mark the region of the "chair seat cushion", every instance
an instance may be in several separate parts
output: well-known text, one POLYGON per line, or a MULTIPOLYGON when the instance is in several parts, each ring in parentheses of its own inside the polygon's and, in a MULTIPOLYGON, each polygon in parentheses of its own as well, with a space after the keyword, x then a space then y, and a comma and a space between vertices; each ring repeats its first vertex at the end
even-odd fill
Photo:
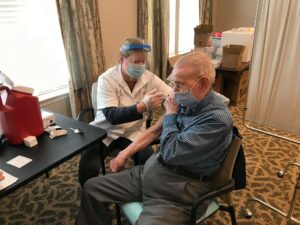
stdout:
POLYGON ((143 205, 142 202, 130 202, 128 203, 120 204, 120 207, 124 213, 126 217, 130 223, 130 224, 134 224, 137 220, 143 209, 143 205))
POLYGON ((197 224, 203 221, 218 210, 220 205, 219 201, 216 198, 212 200, 208 206, 207 210, 206 211, 201 217, 197 219, 197 224))
MULTIPOLYGON (((137 220, 143 209, 143 205, 142 202, 132 202, 128 203, 120 204, 120 206, 126 217, 130 223, 131 224, 135 224, 135 223, 137 220)), ((218 210, 220 204, 218 200, 217 199, 213 199, 210 203, 205 213, 198 219, 197 220, 197 224, 203 221, 211 215, 218 210)))

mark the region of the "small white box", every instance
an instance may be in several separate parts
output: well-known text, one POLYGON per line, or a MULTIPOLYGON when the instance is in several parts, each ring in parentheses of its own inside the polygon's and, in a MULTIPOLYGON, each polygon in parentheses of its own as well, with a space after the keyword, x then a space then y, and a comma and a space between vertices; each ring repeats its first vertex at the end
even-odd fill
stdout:
POLYGON ((222 32, 221 45, 224 46, 230 44, 238 45, 242 45, 245 46, 245 50, 244 50, 242 62, 249 62, 251 59, 252 50, 254 37, 254 29, 252 28, 236 28, 238 29, 233 29, 228 31, 222 32))
POLYGON ((42 111, 42 115, 43 127, 44 129, 51 125, 55 124, 55 118, 54 114, 46 111, 42 111))
POLYGON ((35 136, 27 136, 27 137, 23 139, 25 146, 32 147, 38 144, 37 140, 35 136))

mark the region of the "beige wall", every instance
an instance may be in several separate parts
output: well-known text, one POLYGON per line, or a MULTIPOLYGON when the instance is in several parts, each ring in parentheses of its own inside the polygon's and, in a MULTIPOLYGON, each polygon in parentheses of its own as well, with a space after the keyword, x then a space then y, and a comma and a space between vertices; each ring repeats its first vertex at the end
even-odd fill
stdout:
POLYGON ((214 0, 214 16, 213 21, 214 27, 214 31, 221 31, 230 30, 231 28, 244 27, 253 27, 254 25, 256 12, 257 0, 214 0))
POLYGON ((137 7, 136 0, 101 0, 99 4, 100 4, 100 15, 102 35, 106 65, 106 69, 118 63, 118 55, 120 46, 123 40, 127 37, 136 36, 137 25, 137 7))

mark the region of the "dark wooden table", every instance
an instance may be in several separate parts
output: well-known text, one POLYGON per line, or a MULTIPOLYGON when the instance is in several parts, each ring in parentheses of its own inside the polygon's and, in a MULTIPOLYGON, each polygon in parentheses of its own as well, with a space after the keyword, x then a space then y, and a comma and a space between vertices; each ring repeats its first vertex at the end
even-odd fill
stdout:
POLYGON ((106 137, 106 131, 100 128, 93 126, 87 124, 59 114, 55 114, 56 124, 60 126, 68 132, 67 135, 58 137, 53 139, 50 139, 49 135, 45 133, 37 137, 38 145, 30 148, 23 145, 12 145, 8 143, 0 150, 0 170, 2 169, 8 173, 18 178, 18 181, 6 188, 0 191, 0 198, 1 198, 9 194, 13 191, 23 186, 38 177, 48 172, 60 164, 83 151, 91 145, 99 144, 102 139, 106 137), (20 155, 32 159, 31 162, 20 168, 15 167, 6 163, 8 161, 20 155), (79 128, 84 132, 81 134, 76 134, 69 128, 79 128))
POLYGON ((220 67, 216 68, 216 80, 215 84, 214 89, 215 90, 224 95, 230 99, 230 104, 236 105, 240 100, 244 98, 247 92, 248 76, 249 66, 249 62, 247 63, 243 63, 241 67, 239 68, 226 68, 220 67))

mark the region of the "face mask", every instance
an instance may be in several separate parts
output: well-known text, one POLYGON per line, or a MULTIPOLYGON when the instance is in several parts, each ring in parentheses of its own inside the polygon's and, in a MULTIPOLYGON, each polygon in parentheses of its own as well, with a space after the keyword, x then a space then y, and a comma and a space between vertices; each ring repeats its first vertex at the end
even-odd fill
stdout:
POLYGON ((129 76, 135 79, 137 79, 144 73, 145 69, 145 64, 128 64, 128 68, 127 71, 129 76))
POLYGON ((180 105, 187 107, 190 107, 198 103, 200 101, 192 95, 192 90, 198 82, 200 79, 200 77, 199 77, 196 82, 193 86, 193 87, 188 90, 189 91, 179 92, 174 92, 174 97, 177 104, 180 105))
POLYGON ((193 96, 191 90, 190 90, 186 92, 174 92, 174 97, 177 104, 180 105, 187 107, 190 107, 198 103, 199 101, 198 99, 193 96))

